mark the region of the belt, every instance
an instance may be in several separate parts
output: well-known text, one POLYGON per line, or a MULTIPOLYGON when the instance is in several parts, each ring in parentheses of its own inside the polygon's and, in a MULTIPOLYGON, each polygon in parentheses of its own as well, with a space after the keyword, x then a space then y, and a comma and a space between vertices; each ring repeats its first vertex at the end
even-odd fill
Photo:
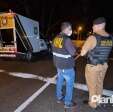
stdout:
POLYGON ((102 61, 98 62, 100 61, 96 62, 92 61, 88 59, 87 62, 87 64, 98 65, 99 64, 104 65, 104 64, 108 62, 106 61, 102 61))

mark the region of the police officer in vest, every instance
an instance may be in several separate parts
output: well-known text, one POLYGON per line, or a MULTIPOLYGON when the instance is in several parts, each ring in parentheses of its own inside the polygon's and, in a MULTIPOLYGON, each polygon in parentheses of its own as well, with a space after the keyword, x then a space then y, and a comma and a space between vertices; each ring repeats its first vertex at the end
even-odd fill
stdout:
POLYGON ((64 108, 70 108, 75 106, 75 102, 74 104, 72 100, 73 94, 73 89, 75 77, 75 72, 74 67, 75 65, 74 58, 76 51, 75 47, 74 47, 70 38, 69 38, 72 34, 72 27, 70 23, 68 22, 63 22, 61 25, 61 33, 56 36, 53 41, 53 54, 54 64, 57 69, 57 82, 56 89, 57 103, 65 102, 64 103, 64 108), (66 84, 66 88, 65 95, 62 91, 64 83, 64 80, 66 84))
POLYGON ((105 31, 106 22, 105 18, 101 17, 100 17, 95 20, 94 19, 93 26, 93 35, 89 36, 84 45, 81 51, 81 56, 83 56, 87 54, 87 62, 85 70, 85 75, 87 84, 89 91, 89 99, 88 103, 90 107, 95 108, 99 105, 99 102, 94 99, 98 97, 100 97, 101 98, 103 91, 103 83, 107 69, 108 69, 108 58, 110 53, 112 49, 113 44, 112 37, 110 34, 105 31), (96 95, 97 97, 95 97, 96 95))

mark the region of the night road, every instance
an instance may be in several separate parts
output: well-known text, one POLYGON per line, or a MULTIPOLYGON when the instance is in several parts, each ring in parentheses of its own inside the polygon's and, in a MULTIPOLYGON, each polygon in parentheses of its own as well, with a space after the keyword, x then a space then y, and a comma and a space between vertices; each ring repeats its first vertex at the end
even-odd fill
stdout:
MULTIPOLYGON (((22 104, 37 91, 41 88, 43 87, 43 86, 46 82, 41 81, 37 79, 20 78, 18 77, 11 76, 8 74, 15 73, 19 73, 39 75, 45 77, 52 77, 55 75, 56 71, 53 65, 52 60, 53 59, 49 58, 42 57, 41 59, 37 59, 34 61, 30 63, 25 62, 21 60, 1 60, 0 63, 0 108, 0 112, 20 112, 19 110, 15 110, 22 104)), ((38 96, 28 105, 24 108, 22 112, 64 112, 64 110, 63 105, 60 105, 56 103, 55 94, 55 85, 50 84, 39 96, 38 96)), ((88 97, 88 93, 81 90, 75 89, 74 94, 74 99, 77 104, 76 109, 72 110, 73 111, 67 110, 67 112, 112 112, 113 110, 113 106, 109 104, 110 105, 105 105, 101 107, 97 108, 97 110, 93 110, 87 105, 83 104, 83 100, 87 99, 88 97)), ((77 79, 76 77, 77 82, 82 83, 86 82, 85 81, 84 74, 84 66, 83 62, 85 63, 84 59, 82 58, 77 61, 77 79)), ((105 88, 109 90, 113 90, 112 81, 113 83, 113 75, 112 77, 110 73, 113 73, 112 69, 110 67, 106 76, 105 83, 105 88)), ((112 60, 110 63, 111 67, 113 65, 113 64, 112 60)))
POLYGON ((0 0, 0 112, 113 112, 113 16, 112 12, 113 8, 113 0, 55 0, 0 0), (56 69, 58 70, 59 78, 58 76, 57 91, 56 88, 56 83, 57 75, 56 69), (74 83, 74 94, 72 99, 73 87, 74 83), (103 78, 104 80, 104 88, 102 88, 103 84, 103 78), (58 97, 56 100, 56 92, 58 97), (74 69, 74 63, 76 66, 74 69), (101 94, 103 89, 103 95, 101 94), (53 62, 53 57, 54 59, 54 65, 53 62), (63 83, 63 78, 65 80, 63 83), (109 58, 110 51, 111 53, 109 58), (109 68, 107 65, 108 62, 109 68), (75 79, 75 84, 74 81, 74 77, 75 79), (74 61, 77 58, 75 62, 74 61))

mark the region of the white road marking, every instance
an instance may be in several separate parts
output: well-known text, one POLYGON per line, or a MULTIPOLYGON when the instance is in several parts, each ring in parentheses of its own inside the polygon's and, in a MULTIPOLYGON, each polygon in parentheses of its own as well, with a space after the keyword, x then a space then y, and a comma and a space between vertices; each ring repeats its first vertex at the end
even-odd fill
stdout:
MULTIPOLYGON (((16 72, 18 73, 14 72, 9 72, 9 76, 10 75, 17 77, 26 78, 37 79, 45 82, 49 82, 48 81, 52 84, 56 84, 56 79, 55 81, 56 76, 53 78, 47 78, 37 75, 25 73, 20 73, 16 72)), ((85 91, 88 91, 87 85, 78 83, 75 83, 74 85, 74 89, 75 88, 85 91)), ((112 96, 113 95, 113 91, 104 89, 103 91, 103 95, 110 96, 112 96)))
POLYGON ((52 77, 54 78, 49 78, 47 82, 38 90, 30 97, 16 109, 14 112, 22 112, 29 104, 43 92, 51 83, 51 81, 55 80, 56 76, 52 77))
MULTIPOLYGON (((9 76, 10 75, 17 77, 25 78, 36 79, 46 82, 40 89, 35 92, 32 96, 27 99, 29 100, 27 100, 17 108, 14 112, 22 112, 33 100, 37 97, 51 84, 56 84, 56 80, 55 80, 57 76, 55 76, 52 78, 47 78, 40 76, 32 74, 26 73, 13 72, 9 72, 9 76)), ((74 83, 74 88, 79 89, 84 91, 88 91, 87 85, 78 83, 74 83)), ((113 94, 113 91, 104 89, 103 91, 103 95, 110 96, 110 98, 113 94)), ((0 70, 0 72, 5 72, 5 70, 0 70)))
POLYGON ((50 79, 52 78, 46 78, 42 76, 31 74, 27 73, 13 72, 9 72, 8 74, 15 77, 25 78, 32 79, 36 79, 46 82, 50 79))
MULTIPOLYGON (((78 83, 75 83, 74 86, 74 88, 79 89, 84 91, 88 91, 87 85, 78 83)), ((113 95, 113 91, 104 89, 103 91, 103 95, 111 97, 113 95)))
POLYGON ((46 82, 43 86, 30 97, 23 103, 13 112, 22 112, 32 101, 44 91, 50 84, 50 82, 46 82))
POLYGON ((34 79, 38 76, 36 75, 27 73, 23 73, 13 72, 9 72, 9 75, 11 75, 15 77, 28 78, 29 78, 32 79, 30 78, 34 79))

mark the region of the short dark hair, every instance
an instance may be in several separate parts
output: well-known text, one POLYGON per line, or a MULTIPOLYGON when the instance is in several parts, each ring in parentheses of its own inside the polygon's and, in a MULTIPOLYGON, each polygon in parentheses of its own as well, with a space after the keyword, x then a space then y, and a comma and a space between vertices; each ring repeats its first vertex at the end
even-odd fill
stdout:
POLYGON ((103 17, 99 17, 93 21, 93 25, 98 25, 99 24, 106 23, 106 19, 103 17))
POLYGON ((68 27, 71 26, 72 28, 72 24, 69 22, 63 22, 61 25, 61 31, 62 31, 68 27))

